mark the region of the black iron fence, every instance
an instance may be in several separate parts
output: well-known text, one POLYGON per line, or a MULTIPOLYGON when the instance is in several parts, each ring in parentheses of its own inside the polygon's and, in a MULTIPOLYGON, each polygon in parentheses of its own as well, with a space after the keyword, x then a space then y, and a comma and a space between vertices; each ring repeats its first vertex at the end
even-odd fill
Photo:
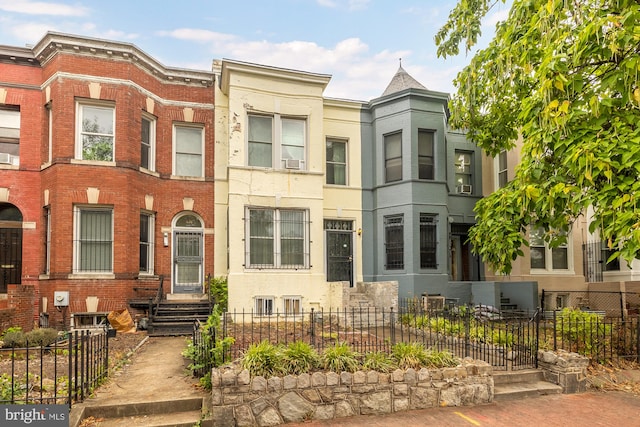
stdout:
MULTIPOLYGON (((242 356, 249 346, 266 340, 274 344, 287 344, 298 341, 307 342, 320 353, 338 343, 348 343, 356 352, 363 353, 382 351, 389 353, 396 343, 422 343, 426 348, 441 351, 448 351, 457 356, 484 360, 500 370, 516 370, 537 367, 537 313, 531 313, 509 316, 497 315, 493 316, 479 315, 473 308, 459 307, 457 311, 431 311, 415 308, 403 310, 372 308, 357 308, 301 311, 295 314, 274 312, 270 315, 259 315, 253 312, 228 312, 222 316, 218 332, 208 331, 209 336, 203 337, 201 328, 194 328, 193 342, 214 346, 217 338, 210 335, 217 332, 219 339, 223 337, 233 337, 234 342, 225 348, 224 355, 219 361, 230 361, 242 356)), ((212 368, 200 358, 196 368, 202 368, 202 375, 212 368)), ((211 353, 211 348, 201 344, 203 354, 211 353)))
POLYGON ((540 322, 540 347, 555 350, 562 350, 579 353, 590 358, 593 363, 601 363, 611 361, 629 361, 640 362, 640 344, 639 321, 638 316, 616 317, 609 317, 600 312, 565 309, 548 312, 540 322))
POLYGON ((624 319, 638 315, 640 311, 640 293, 636 292, 608 291, 587 290, 583 291, 576 291, 554 290, 543 289, 541 293, 540 304, 541 309, 548 317, 553 310, 558 310, 567 307, 579 308, 584 311, 589 311, 601 313, 611 318, 619 318, 624 319))
POLYGON ((0 404, 66 404, 70 406, 74 403, 83 401, 108 375, 108 365, 109 349, 108 334, 102 331, 93 334, 88 331, 75 331, 68 334, 65 339, 45 347, 25 347, 0 348, 0 404))

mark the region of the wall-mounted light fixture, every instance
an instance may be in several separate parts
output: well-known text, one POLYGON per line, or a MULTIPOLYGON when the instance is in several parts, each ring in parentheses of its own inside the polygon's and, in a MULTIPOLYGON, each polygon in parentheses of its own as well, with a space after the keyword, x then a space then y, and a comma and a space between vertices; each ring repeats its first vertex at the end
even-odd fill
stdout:
POLYGON ((362 229, 360 228, 358 228, 357 231, 358 236, 361 236, 362 232, 362 229))
POLYGON ((169 243, 169 236, 168 232, 164 232, 163 235, 163 245, 166 247, 168 247, 169 243))

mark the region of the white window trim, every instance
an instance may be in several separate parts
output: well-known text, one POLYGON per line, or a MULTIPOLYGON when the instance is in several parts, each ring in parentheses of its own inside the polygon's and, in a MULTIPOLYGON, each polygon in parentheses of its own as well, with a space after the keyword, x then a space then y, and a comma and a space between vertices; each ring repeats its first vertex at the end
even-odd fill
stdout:
POLYGON ((494 159, 494 187, 496 190, 503 187, 500 186, 500 173, 505 171, 506 175, 506 183, 510 182, 509 181, 509 166, 508 151, 502 150, 494 159), (505 152, 506 160, 506 169, 500 169, 500 155, 505 152))
POLYGON ((75 160, 83 162, 104 165, 115 165, 116 153, 116 108, 114 103, 105 101, 77 100, 76 103, 76 111, 75 124, 76 128, 75 141, 75 160), (112 110, 113 129, 112 161, 89 160, 83 159, 82 155, 83 151, 82 146, 82 133, 83 107, 88 106, 108 109, 112 110))
POLYGON ((310 241, 309 218, 309 212, 307 209, 295 208, 279 208, 269 207, 247 206, 245 209, 245 268, 253 270, 275 270, 284 271, 288 270, 292 271, 305 270, 310 269, 310 241), (265 266, 251 264, 250 210, 269 210, 274 211, 274 235, 273 233, 274 244, 273 249, 274 261, 273 265, 265 266), (305 256, 301 265, 282 265, 281 254, 281 242, 280 213, 282 210, 303 212, 304 216, 303 220, 304 230, 304 244, 305 256))
MULTIPOLYGON (((552 247, 551 249, 546 241, 544 242, 545 258, 545 269, 537 268, 530 268, 530 273, 542 275, 549 274, 574 274, 573 255, 573 246, 571 233, 568 233, 566 245, 558 247, 560 248, 565 247, 567 248, 567 269, 553 269, 552 247)), ((529 263, 531 256, 529 253, 529 263)))
MULTIPOLYGON (((341 187, 341 188, 349 186, 349 140, 344 138, 334 137, 326 137, 325 140, 325 185, 341 187), (328 142, 343 143, 345 147, 345 184, 328 184, 326 181, 326 166, 329 162, 326 156, 326 146, 328 142)), ((339 163, 331 162, 334 164, 338 164, 339 163)))
MULTIPOLYGON (((156 168, 156 131, 157 121, 156 117, 148 113, 143 112, 141 120, 143 119, 150 122, 149 141, 150 148, 149 149, 149 163, 148 168, 141 166, 142 171, 146 171, 155 172, 156 168)), ((141 140, 142 145, 142 137, 141 140)))
POLYGON ((148 242, 149 246, 148 259, 147 261, 149 266, 148 271, 140 271, 139 275, 150 276, 154 274, 154 263, 155 241, 155 214, 152 212, 143 210, 139 213, 142 215, 147 215, 149 218, 149 231, 149 240, 148 242))
POLYGON ((114 222, 114 211, 113 207, 109 206, 83 205, 74 205, 73 226, 73 272, 70 276, 70 278, 81 278, 85 277, 98 278, 115 278, 113 270, 115 261, 114 258, 115 237, 114 222), (81 225, 79 219, 81 210, 103 210, 111 212, 111 272, 104 271, 100 272, 82 271, 80 269, 80 254, 79 247, 80 229, 81 225))
MULTIPOLYGON (((256 112, 248 111, 246 117, 247 129, 248 129, 250 116, 258 116, 272 118, 272 165, 271 169, 288 170, 288 171, 295 170, 286 168, 285 160, 282 157, 283 148, 282 139, 282 120, 285 119, 304 121, 304 136, 303 159, 300 160, 300 167, 296 170, 304 171, 308 170, 309 132, 308 128, 309 124, 308 116, 287 115, 278 113, 270 113, 256 112)), ((252 167, 264 169, 265 167, 261 166, 249 165, 249 131, 245 132, 245 152, 247 153, 245 163, 248 167, 252 167)))
POLYGON ((183 179, 200 180, 204 179, 205 173, 205 129, 203 124, 197 123, 177 122, 172 125, 172 176, 183 179), (187 127, 199 129, 201 130, 201 171, 199 176, 194 176, 176 175, 177 166, 176 143, 177 143, 176 134, 176 129, 179 127, 187 127))
POLYGON ((303 312, 302 307, 302 296, 298 295, 284 295, 286 296, 282 296, 282 314, 288 316, 298 316, 302 315, 303 312), (288 313, 286 308, 287 304, 287 300, 292 302, 297 301, 298 305, 298 312, 296 313, 288 313))
POLYGON ((254 316, 261 317, 267 317, 275 314, 275 298, 276 297, 272 296, 259 295, 254 297, 254 316), (271 305, 271 311, 267 313, 268 310, 264 310, 266 307, 267 301, 270 301, 271 305), (258 304, 261 304, 260 310, 258 304))

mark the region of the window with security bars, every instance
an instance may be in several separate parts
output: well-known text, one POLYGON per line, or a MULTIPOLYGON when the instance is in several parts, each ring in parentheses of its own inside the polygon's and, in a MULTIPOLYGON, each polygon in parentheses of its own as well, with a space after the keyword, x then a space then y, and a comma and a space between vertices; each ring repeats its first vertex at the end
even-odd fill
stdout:
POLYGON ((154 242, 154 215, 146 212, 141 212, 140 217, 140 236, 139 259, 139 271, 143 274, 153 274, 154 265, 153 264, 154 242))
POLYGON ((75 235, 74 246, 75 252, 74 273, 111 273, 113 270, 113 212, 111 208, 85 207, 76 207, 75 212, 75 235))
POLYGON ((301 296, 287 296, 283 298, 283 310, 284 314, 289 315, 296 315, 301 313, 301 296))
POLYGON ((437 243, 437 219, 436 215, 420 213, 420 268, 433 269, 437 268, 437 259, 436 255, 437 243))
POLYGON ((403 215, 384 216, 385 237, 386 269, 389 270, 404 269, 404 243, 403 232, 404 228, 403 221, 403 215))
POLYGON ((247 247, 247 255, 246 266, 250 268, 304 269, 309 268, 309 231, 308 214, 307 210, 291 209, 248 208, 246 218, 246 232, 249 237, 246 241, 247 247))
POLYGON ((272 297, 258 296, 260 297, 255 297, 255 301, 254 314, 258 316, 268 316, 273 314, 274 298, 272 297))

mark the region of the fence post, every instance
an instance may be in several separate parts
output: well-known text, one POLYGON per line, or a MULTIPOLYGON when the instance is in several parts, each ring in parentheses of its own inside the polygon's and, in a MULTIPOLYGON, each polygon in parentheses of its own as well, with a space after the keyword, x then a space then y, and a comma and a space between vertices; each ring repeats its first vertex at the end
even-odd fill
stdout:
POLYGON ((391 307, 389 316, 390 320, 389 322, 390 326, 390 338, 392 346, 396 344, 395 330, 395 326, 394 315, 393 307, 391 307))
POLYGON ((624 300, 624 295, 622 291, 619 292, 620 300, 620 310, 621 316, 623 321, 626 320, 625 312, 624 307, 624 303, 623 298, 624 300))
POLYGON ((470 329, 471 317, 473 316, 474 310, 473 306, 470 303, 468 306, 467 314, 464 318, 465 324, 465 357, 469 357, 470 341, 470 329))
POLYGON ((311 344, 314 348, 315 346, 315 324, 314 313, 314 309, 312 306, 310 316, 310 328, 311 344))

